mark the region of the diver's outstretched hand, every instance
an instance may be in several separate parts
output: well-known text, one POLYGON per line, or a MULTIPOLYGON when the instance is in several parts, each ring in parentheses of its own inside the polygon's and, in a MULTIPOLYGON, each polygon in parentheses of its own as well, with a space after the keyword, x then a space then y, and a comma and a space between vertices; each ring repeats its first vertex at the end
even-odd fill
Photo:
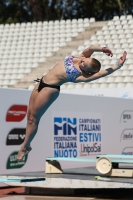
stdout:
POLYGON ((108 47, 104 47, 102 48, 103 54, 104 52, 107 56, 111 56, 112 58, 113 54, 112 52, 108 47))
POLYGON ((116 64, 117 66, 116 65, 117 69, 118 69, 122 67, 126 59, 127 53, 128 52, 124 51, 123 54, 118 60, 116 64))

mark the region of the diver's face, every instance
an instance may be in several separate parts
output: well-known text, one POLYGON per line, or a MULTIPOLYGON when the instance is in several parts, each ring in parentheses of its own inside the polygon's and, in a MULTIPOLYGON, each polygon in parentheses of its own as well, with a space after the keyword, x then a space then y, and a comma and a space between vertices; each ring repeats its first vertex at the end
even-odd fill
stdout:
POLYGON ((86 73, 87 74, 91 74, 96 72, 94 70, 91 66, 91 60, 93 59, 89 58, 84 58, 82 59, 81 60, 79 66, 82 72, 86 73))

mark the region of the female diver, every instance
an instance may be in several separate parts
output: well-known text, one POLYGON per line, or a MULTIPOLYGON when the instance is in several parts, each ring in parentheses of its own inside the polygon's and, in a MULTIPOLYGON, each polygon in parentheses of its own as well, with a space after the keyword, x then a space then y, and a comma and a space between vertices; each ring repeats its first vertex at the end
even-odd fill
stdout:
POLYGON ((30 152, 32 148, 31 147, 30 145, 37 132, 39 122, 42 116, 53 102, 58 98, 60 91, 60 86, 65 83, 70 82, 76 83, 83 82, 90 82, 92 81, 100 78, 109 75, 114 72, 118 69, 122 67, 126 59, 127 54, 125 50, 123 54, 118 60, 115 65, 111 67, 100 71, 101 65, 99 61, 94 58, 90 58, 94 51, 95 52, 102 52, 106 54, 107 56, 111 56, 112 58, 113 54, 112 51, 107 47, 94 46, 90 46, 90 47, 84 50, 80 55, 74 56, 70 56, 59 62, 44 76, 40 80, 38 79, 39 82, 35 87, 31 95, 27 114, 27 119, 26 134, 25 139, 19 151, 17 156, 17 160, 22 160, 25 155, 30 152))

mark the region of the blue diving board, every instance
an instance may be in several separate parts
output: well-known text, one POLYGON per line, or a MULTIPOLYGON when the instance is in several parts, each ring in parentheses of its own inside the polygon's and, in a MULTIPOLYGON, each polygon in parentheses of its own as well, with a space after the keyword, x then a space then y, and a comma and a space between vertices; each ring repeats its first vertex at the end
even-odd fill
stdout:
POLYGON ((133 155, 123 155, 109 154, 103 154, 95 156, 98 158, 102 157, 113 158, 119 158, 117 159, 121 158, 128 159, 133 159, 133 155))
POLYGON ((47 156, 46 161, 58 161, 56 160, 64 161, 68 161, 81 162, 95 162, 98 160, 94 158, 71 158, 67 157, 69 158, 61 157, 48 157, 47 156))
MULTIPOLYGON (((113 155, 110 156, 110 157, 107 155, 98 155, 96 159, 94 158, 72 158, 58 157, 48 157, 47 156, 46 161, 67 161, 82 162, 97 162, 98 158, 100 157, 113 158, 113 155)), ((129 160, 117 159, 112 159, 114 160, 110 159, 111 162, 114 163, 128 163, 133 164, 133 160, 129 160)), ((123 157, 115 157, 118 158, 125 158, 125 156, 123 157)))
POLYGON ((5 178, 0 178, 0 182, 33 182, 40 181, 44 181, 47 179, 43 178, 27 178, 29 179, 25 178, 15 178, 17 179, 13 178, 9 178, 11 179, 5 178))
POLYGON ((0 182, 20 182, 20 180, 18 179, 12 179, 0 178, 0 182))
MULTIPOLYGON (((111 160, 113 159, 109 160, 113 163, 123 163, 127 164, 125 163, 129 164, 133 164, 133 160, 122 160, 124 159, 116 160, 111 160)), ((108 158, 108 157, 107 156, 107 158, 108 158)))

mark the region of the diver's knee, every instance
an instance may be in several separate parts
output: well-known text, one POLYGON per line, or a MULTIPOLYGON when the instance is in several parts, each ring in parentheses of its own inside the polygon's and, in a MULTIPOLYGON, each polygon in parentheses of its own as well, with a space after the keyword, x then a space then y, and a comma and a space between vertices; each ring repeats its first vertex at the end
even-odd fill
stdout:
POLYGON ((37 126, 39 123, 39 118, 30 112, 28 112, 27 116, 27 120, 30 125, 36 124, 37 126))

